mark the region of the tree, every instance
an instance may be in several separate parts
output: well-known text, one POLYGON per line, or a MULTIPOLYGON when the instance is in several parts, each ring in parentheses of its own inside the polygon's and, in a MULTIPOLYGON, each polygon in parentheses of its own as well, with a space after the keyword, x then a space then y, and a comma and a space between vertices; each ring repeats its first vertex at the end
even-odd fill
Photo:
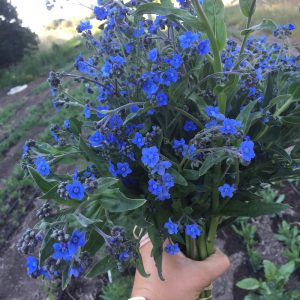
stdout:
POLYGON ((27 50, 32 50, 37 49, 38 41, 37 35, 28 29, 29 28, 22 27, 22 21, 18 17, 16 9, 8 0, 0 0, 0 63, 0 68, 5 68, 10 66, 20 61, 23 57, 27 50))

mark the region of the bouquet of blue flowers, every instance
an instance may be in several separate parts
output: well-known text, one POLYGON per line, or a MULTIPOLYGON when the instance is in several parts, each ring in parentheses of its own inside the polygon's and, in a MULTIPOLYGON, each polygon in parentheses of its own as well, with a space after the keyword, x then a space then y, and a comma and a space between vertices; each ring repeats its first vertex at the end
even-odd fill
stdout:
MULTIPOLYGON (((81 54, 75 59, 75 73, 51 72, 49 78, 54 107, 58 110, 67 109, 76 112, 76 116, 50 127, 55 144, 48 144, 29 141, 24 145, 23 165, 42 192, 45 203, 37 212, 40 219, 35 228, 26 231, 18 245, 18 250, 26 255, 29 276, 62 280, 62 287, 66 287, 72 276, 95 276, 115 267, 123 268, 132 264, 145 276, 138 245, 143 233, 148 233, 153 245, 152 253, 160 276, 163 281, 162 258, 163 250, 172 255, 181 251, 192 259, 203 260, 214 252, 214 243, 218 229, 243 216, 256 216, 275 213, 288 208, 285 204, 264 202, 258 194, 266 184, 300 177, 299 161, 300 155, 300 59, 296 49, 290 49, 289 37, 295 29, 294 24, 276 25, 272 20, 263 20, 260 24, 251 25, 256 4, 256 0, 240 0, 241 11, 248 20, 246 28, 241 32, 242 43, 227 37, 222 0, 180 0, 175 5, 169 0, 162 0, 158 3, 145 0, 99 0, 93 10, 102 32, 98 38, 93 35, 94 29, 90 20, 81 21, 76 30, 84 37, 90 55, 86 57, 81 54), (83 97, 74 97, 63 79, 83 87, 83 97), (274 37, 269 44, 265 37, 257 37, 260 31, 270 31, 274 37), (118 226, 120 219, 131 220, 127 228, 118 226)), ((204 291, 202 297, 210 297, 210 291, 204 291)))

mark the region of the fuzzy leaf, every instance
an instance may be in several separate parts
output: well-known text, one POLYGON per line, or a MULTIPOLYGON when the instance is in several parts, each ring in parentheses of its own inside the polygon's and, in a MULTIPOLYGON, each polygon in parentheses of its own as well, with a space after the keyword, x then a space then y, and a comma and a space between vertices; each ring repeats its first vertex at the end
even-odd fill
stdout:
POLYGON ((116 189, 112 189, 104 191, 99 196, 99 198, 102 204, 103 208, 104 208, 111 212, 123 212, 136 209, 145 204, 146 200, 146 199, 141 198, 139 199, 135 199, 129 198, 122 193, 118 188, 114 188, 116 189))
POLYGON ((204 161, 200 169, 199 170, 199 177, 202 176, 207 173, 208 170, 215 165, 221 162, 225 159, 226 159, 226 154, 223 152, 219 152, 217 153, 213 153, 208 156, 204 161))
POLYGON ((47 180, 40 175, 35 169, 29 166, 28 165, 28 170, 31 176, 35 182, 42 192, 46 193, 54 187, 57 183, 56 181, 51 181, 47 180))
POLYGON ((176 184, 184 186, 188 186, 188 183, 184 177, 185 176, 183 176, 173 168, 172 168, 168 170, 168 174, 169 172, 174 178, 175 185, 176 184))
POLYGON ((269 215, 273 214, 278 213, 289 208, 289 206, 284 204, 278 203, 267 203, 259 201, 254 201, 244 202, 233 199, 223 208, 223 209, 216 214, 216 215, 236 217, 256 217, 264 215, 269 215))
POLYGON ((260 285, 257 279, 253 278, 245 278, 237 283, 236 286, 242 289, 249 290, 254 290, 258 289, 260 285))
POLYGON ((242 31, 241 34, 242 35, 248 35, 256 31, 266 30, 270 30, 271 31, 276 29, 277 27, 276 25, 272 20, 268 19, 264 19, 260 24, 256 25, 242 31))
POLYGON ((91 278, 95 277, 104 273, 114 268, 115 266, 115 262, 114 262, 109 258, 111 257, 106 256, 93 266, 91 270, 87 273, 86 277, 91 278))
POLYGON ((197 31, 203 31, 204 28, 201 21, 196 17, 192 15, 187 11, 182 9, 172 8, 166 7, 158 3, 145 3, 147 4, 140 5, 137 9, 134 14, 136 16, 141 16, 145 14, 154 14, 167 17, 168 18, 173 21, 176 20, 181 20, 185 23, 184 24, 196 30, 197 31))
POLYGON ((217 41, 218 46, 219 50, 221 50, 225 47, 226 43, 227 35, 226 26, 224 20, 224 5, 222 0, 205 0, 203 4, 203 8, 206 14, 212 28, 217 41))
POLYGON ((249 16, 254 14, 255 10, 256 4, 255 5, 251 15, 251 9, 253 1, 256 1, 254 0, 239 0, 239 2, 240 8, 242 12, 245 17, 249 17, 249 16))
POLYGON ((163 245, 162 241, 160 237, 160 234, 156 227, 153 225, 152 225, 147 228, 147 229, 149 236, 150 239, 152 243, 153 247, 151 254, 151 256, 153 256, 158 273, 160 279, 164 281, 164 279, 162 273, 162 261, 163 245))

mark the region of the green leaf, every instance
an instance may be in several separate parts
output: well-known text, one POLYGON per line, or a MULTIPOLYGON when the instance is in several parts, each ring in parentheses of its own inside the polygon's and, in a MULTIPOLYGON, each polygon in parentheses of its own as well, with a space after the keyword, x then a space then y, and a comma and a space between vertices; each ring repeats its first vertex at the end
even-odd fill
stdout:
POLYGON ((105 162, 98 156, 96 151, 95 151, 86 144, 82 137, 80 137, 79 142, 79 147, 81 151, 83 151, 84 154, 87 160, 91 162, 96 166, 97 170, 101 172, 104 176, 105 173, 103 172, 107 171, 105 168, 105 162))
POLYGON ((29 166, 27 167, 30 174, 33 179, 42 192, 46 193, 54 187, 57 183, 56 181, 49 181, 45 179, 33 168, 29 166))
POLYGON ((150 275, 147 273, 146 272, 144 268, 143 261, 140 253, 139 250, 137 251, 138 257, 136 264, 136 267, 139 272, 143 277, 148 278, 150 275))
POLYGON ((104 208, 111 212, 123 212, 136 209, 140 207, 146 203, 146 199, 142 198, 136 199, 129 198, 122 193, 119 189, 120 188, 117 188, 104 191, 103 191, 99 197, 103 207, 104 208))
POLYGON ((263 262, 265 276, 268 281, 273 280, 271 279, 276 279, 277 275, 277 269, 275 265, 271 261, 265 260, 263 262))
POLYGON ((276 29, 277 27, 276 25, 272 20, 268 19, 264 19, 260 24, 256 25, 242 31, 241 34, 242 35, 248 35, 256 31, 266 30, 270 30, 271 31, 276 29))
POLYGON ((147 228, 147 229, 149 236, 150 239, 152 243, 153 247, 151 254, 152 257, 154 258, 155 264, 157 268, 158 274, 161 280, 164 281, 164 279, 162 273, 162 260, 163 246, 163 242, 161 238, 160 239, 160 234, 155 225, 152 225, 147 228))
POLYGON ((282 122, 285 124, 300 125, 300 117, 298 116, 294 116, 290 115, 290 116, 281 117, 282 122))
POLYGON ((106 256, 93 266, 91 270, 87 273, 86 277, 91 278, 92 278, 107 272, 115 267, 115 262, 110 259, 110 257, 106 256))
POLYGON ((188 186, 188 183, 184 177, 178 172, 173 168, 169 169, 168 171, 174 178, 175 185, 176 184, 184 186, 188 186))
POLYGON ((175 8, 174 7, 174 6, 171 0, 160 0, 161 3, 163 7, 175 8))
POLYGON ((280 146, 276 144, 273 144, 271 148, 269 149, 270 151, 279 155, 290 164, 292 164, 293 161, 290 155, 287 153, 285 149, 280 146))
POLYGON ((258 101, 252 101, 248 104, 247 104, 239 114, 236 119, 240 121, 241 121, 244 126, 244 130, 246 133, 251 125, 251 117, 250 119, 251 113, 257 102, 258 101))
POLYGON ((53 254, 53 240, 51 237, 52 231, 50 230, 48 230, 42 242, 42 244, 40 248, 39 257, 39 264, 40 266, 43 265, 46 259, 53 254))
POLYGON ((184 169, 183 172, 182 171, 184 177, 189 180, 196 180, 200 177, 199 175, 199 171, 195 170, 188 169, 184 169))
POLYGON ((259 281, 254 278, 245 278, 237 283, 236 286, 242 289, 249 290, 255 290, 259 288, 260 286, 259 281))
POLYGON ((290 206, 284 204, 278 203, 268 203, 252 200, 254 201, 244 202, 238 200, 232 199, 231 199, 229 203, 215 215, 218 215, 236 217, 257 217, 262 215, 266 215, 278 213, 291 207, 288 207, 290 206))
POLYGON ((87 243, 84 245, 83 250, 84 251, 88 251, 91 255, 95 255, 100 249, 102 247, 104 243, 104 239, 94 230, 92 230, 89 236, 87 243))
POLYGON ((58 193, 57 195, 57 190, 58 184, 54 185, 49 191, 40 197, 41 199, 52 200, 62 205, 69 206, 75 208, 82 203, 82 202, 75 200, 69 199, 67 200, 59 197, 58 193))
POLYGON ((295 262, 293 261, 289 261, 289 262, 281 266, 280 267, 278 271, 280 277, 281 275, 285 280, 286 281, 288 280, 291 275, 295 270, 295 262))
POLYGON ((188 11, 181 9, 165 7, 162 5, 158 3, 145 3, 147 4, 140 5, 137 9, 134 14, 136 16, 141 16, 145 14, 154 14, 164 16, 173 21, 178 20, 178 19, 184 21, 184 24, 196 30, 197 31, 203 31, 204 27, 201 21, 196 17, 190 14, 188 11))
POLYGON ((71 117, 69 121, 70 123, 70 128, 71 132, 77 135, 80 135, 82 126, 82 122, 81 122, 74 117, 72 117, 72 119, 71 117))
POLYGON ((98 189, 103 191, 104 190, 109 188, 115 184, 119 182, 119 179, 112 177, 101 177, 98 181, 98 189))
POLYGON ((224 20, 224 5, 222 0, 205 0, 203 4, 203 8, 209 21, 212 28, 217 41, 218 46, 219 50, 221 50, 225 47, 226 43, 227 35, 226 26, 224 20))
POLYGON ((264 111, 266 111, 273 107, 274 106, 281 102, 285 102, 286 101, 290 98, 291 98, 292 95, 291 94, 288 94, 284 95, 280 95, 276 97, 271 100, 270 101, 268 105, 264 108, 264 111))
POLYGON ((208 156, 204 161, 202 164, 200 169, 199 170, 199 177, 202 176, 207 173, 208 170, 215 165, 221 162, 225 159, 226 159, 226 154, 223 152, 216 152, 218 153, 213 153, 209 155, 208 156))
POLYGON ((254 0, 239 0, 240 8, 242 12, 245 17, 249 17, 249 16, 254 14, 255 10, 256 4, 255 4, 254 8, 252 12, 252 13, 251 15, 251 10, 252 4, 254 0))
POLYGON ((92 219, 88 218, 82 214, 78 212, 73 214, 72 215, 82 227, 87 227, 96 223, 103 222, 103 220, 97 219, 92 219))
POLYGON ((62 290, 65 290, 70 282, 71 278, 69 275, 69 271, 71 266, 70 264, 67 264, 64 269, 62 273, 62 290))

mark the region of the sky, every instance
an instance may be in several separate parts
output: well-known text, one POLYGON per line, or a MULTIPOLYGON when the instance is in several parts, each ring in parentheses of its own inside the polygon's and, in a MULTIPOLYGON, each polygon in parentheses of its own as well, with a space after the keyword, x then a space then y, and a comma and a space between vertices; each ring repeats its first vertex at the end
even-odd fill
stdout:
MULTIPOLYGON (((69 19, 74 17, 77 18, 88 16, 90 14, 90 10, 79 5, 75 4, 80 2, 90 7, 98 2, 95 0, 69 0, 69 2, 75 3, 73 4, 67 4, 64 9, 61 9, 59 5, 51 10, 52 11, 47 10, 45 3, 46 3, 46 0, 11 0, 12 4, 17 7, 19 18, 23 20, 23 25, 30 28, 37 33, 41 32, 44 26, 48 24, 53 20, 58 19, 69 19)), ((232 2, 232 0, 222 0, 226 4, 232 2)), ((57 0, 57 2, 62 3, 69 3, 63 0, 57 0)))
MULTIPOLYGON (((19 17, 23 21, 23 25, 30 28, 37 33, 38 33, 42 30, 44 26, 48 24, 53 20, 62 18, 63 19, 78 18, 90 15, 90 10, 81 6, 74 4, 67 4, 64 9, 61 9, 59 5, 48 11, 45 4, 46 0, 11 0, 11 2, 17 9, 19 17)), ((90 6, 96 2, 96 0, 81 0, 81 2, 88 6, 90 6)), ((69 2, 78 3, 80 1, 74 0, 70 0, 69 2)), ((68 3, 68 2, 64 1, 59 1, 61 2, 68 3)))

